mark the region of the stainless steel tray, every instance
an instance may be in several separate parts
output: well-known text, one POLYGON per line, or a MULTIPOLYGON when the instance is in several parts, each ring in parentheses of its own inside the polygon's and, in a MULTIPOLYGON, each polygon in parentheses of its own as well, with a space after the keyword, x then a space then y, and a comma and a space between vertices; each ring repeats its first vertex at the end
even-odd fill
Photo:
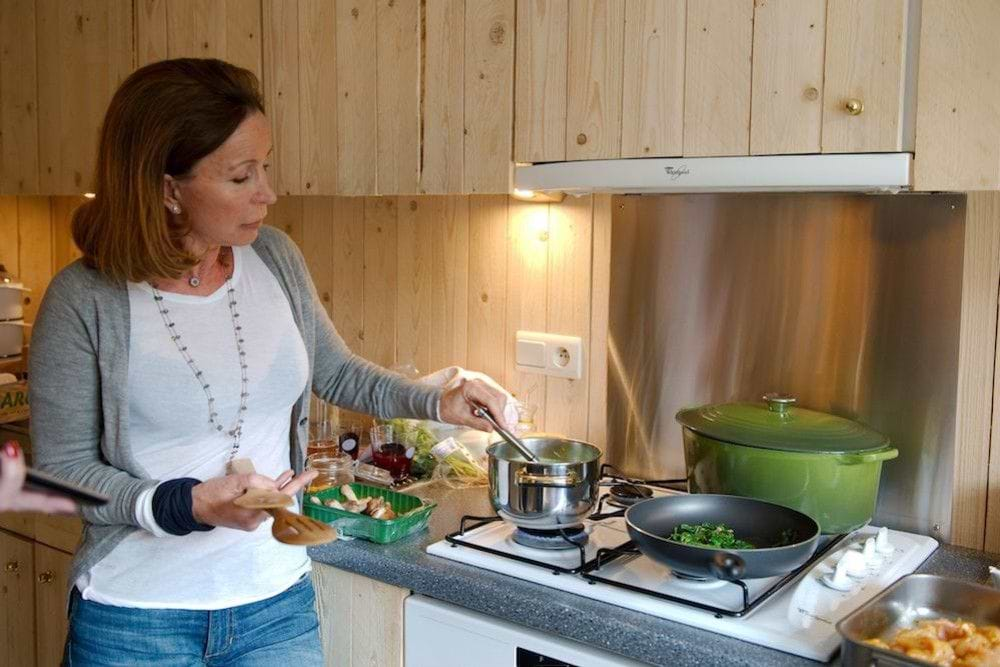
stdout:
POLYGON ((928 662, 866 644, 867 640, 876 638, 889 641, 898 631, 912 627, 919 621, 941 618, 955 619, 959 618, 981 625, 1000 625, 1000 591, 989 587, 960 581, 935 575, 913 574, 904 577, 837 624, 837 629, 842 637, 841 661, 846 667, 888 665, 932 665, 928 662))

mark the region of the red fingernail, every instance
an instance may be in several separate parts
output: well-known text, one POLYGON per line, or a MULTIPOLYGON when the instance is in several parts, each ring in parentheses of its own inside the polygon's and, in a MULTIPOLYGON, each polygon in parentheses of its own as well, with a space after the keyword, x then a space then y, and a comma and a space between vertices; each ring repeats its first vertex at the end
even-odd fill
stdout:
POLYGON ((3 444, 3 449, 4 455, 9 458, 18 458, 20 449, 18 444, 14 441, 9 441, 3 444))

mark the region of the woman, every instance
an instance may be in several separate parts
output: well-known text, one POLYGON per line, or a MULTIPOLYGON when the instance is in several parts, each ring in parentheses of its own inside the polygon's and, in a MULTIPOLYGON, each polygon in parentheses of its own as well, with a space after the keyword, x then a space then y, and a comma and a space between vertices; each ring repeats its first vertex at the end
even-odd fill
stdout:
POLYGON ((0 512, 9 511, 25 512, 24 511, 51 513, 73 513, 76 509, 75 503, 67 498, 47 493, 28 490, 24 488, 27 469, 19 444, 14 441, 7 441, 0 448, 0 512))
POLYGON ((503 395, 475 381, 446 392, 410 382, 351 354, 326 315, 299 251, 283 233, 262 226, 267 209, 276 199, 265 173, 272 140, 254 75, 217 60, 180 59, 151 64, 131 74, 112 98, 101 132, 94 199, 76 211, 73 235, 85 258, 56 275, 47 292, 33 332, 31 363, 32 438, 39 466, 57 476, 96 488, 113 499, 105 508, 83 508, 86 530, 72 570, 67 664, 322 664, 306 549, 274 542, 263 512, 241 509, 231 502, 249 487, 278 489, 294 497, 314 475, 302 471, 310 392, 349 409, 383 416, 431 418, 488 430, 489 425, 473 416, 469 400, 480 401, 502 414, 503 395), (237 458, 252 460, 258 474, 227 474, 237 458))

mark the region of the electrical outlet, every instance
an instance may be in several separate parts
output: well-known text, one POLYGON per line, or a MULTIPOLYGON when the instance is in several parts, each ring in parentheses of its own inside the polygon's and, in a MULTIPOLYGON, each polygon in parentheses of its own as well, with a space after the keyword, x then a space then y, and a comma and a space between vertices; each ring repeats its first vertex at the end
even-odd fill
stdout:
POLYGON ((518 371, 574 379, 583 379, 583 361, 582 339, 578 337, 527 331, 516 331, 516 367, 518 371))

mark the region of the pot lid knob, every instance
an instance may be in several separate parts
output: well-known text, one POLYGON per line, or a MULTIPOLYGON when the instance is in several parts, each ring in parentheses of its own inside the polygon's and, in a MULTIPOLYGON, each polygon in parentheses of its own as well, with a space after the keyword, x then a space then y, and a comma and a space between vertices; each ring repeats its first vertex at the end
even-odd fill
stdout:
POLYGON ((768 404, 769 411, 781 414, 785 414, 789 407, 796 402, 796 398, 788 394, 776 393, 768 393, 763 396, 763 400, 768 404))

